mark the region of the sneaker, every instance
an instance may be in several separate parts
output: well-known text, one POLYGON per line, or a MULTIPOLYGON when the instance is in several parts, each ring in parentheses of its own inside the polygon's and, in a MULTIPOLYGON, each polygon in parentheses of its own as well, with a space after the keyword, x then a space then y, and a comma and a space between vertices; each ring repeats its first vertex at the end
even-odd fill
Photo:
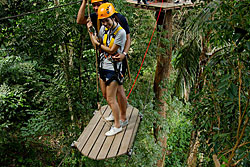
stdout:
MULTIPOLYGON (((121 119, 120 121, 120 125, 122 128, 128 125, 128 120, 122 121, 121 119)), ((114 125, 112 125, 112 128, 114 128, 114 125)))
POLYGON ((112 113, 111 115, 110 115, 107 117, 104 118, 108 121, 114 121, 114 117, 112 113))
POLYGON ((107 136, 112 136, 122 131, 122 127, 120 125, 120 128, 117 128, 112 126, 110 130, 104 134, 107 136))
POLYGON ((128 124, 128 120, 127 119, 124 121, 120 120, 120 126, 123 127, 127 126, 128 124))

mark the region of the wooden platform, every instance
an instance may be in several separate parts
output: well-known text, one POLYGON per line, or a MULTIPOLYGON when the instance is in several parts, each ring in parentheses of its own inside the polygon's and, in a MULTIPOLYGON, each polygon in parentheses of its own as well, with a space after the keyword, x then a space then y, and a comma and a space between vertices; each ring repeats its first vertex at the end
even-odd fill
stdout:
MULTIPOLYGON (((140 121, 139 111, 135 108, 131 106, 128 106, 126 115, 129 122, 127 126, 123 128, 123 131, 114 136, 106 137, 105 134, 110 128, 108 124, 102 119, 101 115, 98 111, 90 121, 88 125, 78 139, 74 144, 74 145, 83 155, 88 157, 92 159, 99 160, 110 158, 129 153, 134 141, 135 137, 140 121)), ((101 110, 104 116, 105 117, 110 115, 112 110, 106 105, 102 106, 101 110)))
POLYGON ((136 7, 134 8, 139 8, 149 10, 159 10, 162 6, 162 10, 169 10, 176 9, 180 9, 184 7, 194 7, 194 4, 191 2, 175 3, 171 3, 163 2, 159 1, 155 3, 156 2, 152 2, 148 1, 149 4, 147 5, 142 2, 142 0, 140 1, 143 3, 139 4, 138 5, 137 0, 126 0, 127 3, 131 6, 136 7))

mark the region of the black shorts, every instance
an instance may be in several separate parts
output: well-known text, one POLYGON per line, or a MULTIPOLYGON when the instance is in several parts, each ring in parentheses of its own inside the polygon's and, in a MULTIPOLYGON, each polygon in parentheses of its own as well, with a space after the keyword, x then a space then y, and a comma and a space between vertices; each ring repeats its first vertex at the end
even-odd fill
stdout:
POLYGON ((118 75, 115 71, 103 69, 99 69, 99 73, 100 77, 106 84, 107 85, 108 85, 113 81, 117 81, 119 85, 122 85, 124 80, 123 74, 120 71, 118 75))

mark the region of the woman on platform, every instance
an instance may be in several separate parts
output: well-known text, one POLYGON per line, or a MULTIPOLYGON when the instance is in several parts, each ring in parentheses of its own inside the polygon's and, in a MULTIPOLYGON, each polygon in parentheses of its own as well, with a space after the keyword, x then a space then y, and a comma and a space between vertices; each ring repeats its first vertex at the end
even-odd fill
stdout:
POLYGON ((109 131, 104 134, 107 136, 111 136, 116 134, 122 131, 122 127, 124 123, 119 121, 119 106, 116 99, 116 95, 118 86, 123 84, 124 77, 121 70, 124 70, 123 63, 117 60, 115 55, 118 53, 122 53, 124 49, 125 44, 126 40, 126 32, 117 21, 113 15, 116 13, 114 6, 110 3, 103 3, 98 9, 98 18, 102 23, 98 36, 98 38, 92 34, 91 38, 93 42, 101 51, 99 62, 99 66, 100 86, 104 97, 106 97, 109 104, 112 110, 112 113, 114 117, 114 124, 109 131))

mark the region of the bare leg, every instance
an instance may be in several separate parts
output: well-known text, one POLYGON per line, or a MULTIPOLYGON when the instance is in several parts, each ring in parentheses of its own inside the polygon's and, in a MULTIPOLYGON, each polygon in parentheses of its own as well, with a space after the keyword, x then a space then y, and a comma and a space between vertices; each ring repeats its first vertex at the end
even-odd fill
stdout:
POLYGON ((99 77, 100 87, 104 98, 107 100, 106 93, 106 85, 104 81, 99 77))
MULTIPOLYGON (((120 114, 120 119, 123 121, 127 120, 126 119, 126 114, 127 104, 127 100, 123 86, 124 85, 118 85, 116 96, 117 96, 117 100, 119 107, 118 111, 122 112, 120 114)), ((106 85, 104 81, 100 78, 99 79, 100 83, 100 87, 103 94, 103 96, 107 101, 106 86, 106 85)), ((112 110, 112 108, 109 103, 109 105, 111 108, 112 110)))
POLYGON ((116 128, 120 128, 119 113, 119 108, 116 98, 117 91, 118 87, 118 83, 114 81, 110 83, 106 88, 107 101, 110 106, 111 107, 114 118, 114 125, 116 128))
POLYGON ((127 120, 126 119, 126 114, 127 104, 127 100, 123 86, 124 85, 118 85, 117 94, 117 99, 121 113, 119 114, 121 114, 121 118, 119 118, 123 121, 127 120))

